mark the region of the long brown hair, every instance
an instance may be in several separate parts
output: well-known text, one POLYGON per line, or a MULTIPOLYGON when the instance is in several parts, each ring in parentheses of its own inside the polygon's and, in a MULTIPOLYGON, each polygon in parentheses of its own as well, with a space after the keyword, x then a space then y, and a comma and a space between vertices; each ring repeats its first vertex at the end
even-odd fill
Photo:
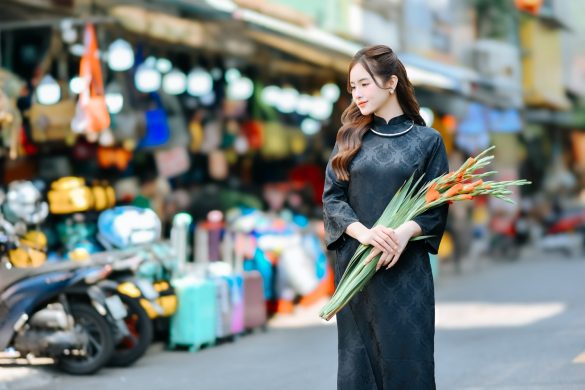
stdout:
MULTIPOLYGON (((406 69, 391 48, 384 45, 377 45, 363 48, 355 54, 349 66, 347 81, 347 91, 351 93, 349 73, 356 64, 361 64, 370 75, 377 86, 382 89, 388 89, 384 87, 393 75, 397 76, 398 80, 396 91, 398 102, 403 112, 418 125, 425 126, 425 122, 419 112, 420 108, 414 94, 414 89, 406 74, 406 69), (377 78, 382 81, 383 85, 379 85, 377 78)), ((343 112, 341 118, 342 125, 338 132, 336 140, 339 152, 332 159, 332 167, 338 179, 345 181, 349 180, 349 164, 361 147, 362 139, 373 119, 373 115, 362 115, 354 100, 343 112)))

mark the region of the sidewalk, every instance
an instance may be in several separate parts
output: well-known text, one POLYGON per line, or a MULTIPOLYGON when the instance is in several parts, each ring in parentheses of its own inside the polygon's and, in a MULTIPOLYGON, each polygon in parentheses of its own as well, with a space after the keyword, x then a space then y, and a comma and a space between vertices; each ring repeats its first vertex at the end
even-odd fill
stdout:
POLYGON ((18 366, 0 365, 0 390, 13 390, 28 389, 38 387, 49 384, 52 380, 52 376, 46 371, 40 368, 24 366, 20 367, 18 366))

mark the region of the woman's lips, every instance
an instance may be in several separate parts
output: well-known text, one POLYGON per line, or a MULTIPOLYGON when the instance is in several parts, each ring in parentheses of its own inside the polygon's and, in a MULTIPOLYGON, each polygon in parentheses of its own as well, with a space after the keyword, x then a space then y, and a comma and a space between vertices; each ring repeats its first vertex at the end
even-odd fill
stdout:
POLYGON ((367 105, 367 101, 363 102, 359 102, 358 105, 358 106, 363 107, 366 103, 367 105))

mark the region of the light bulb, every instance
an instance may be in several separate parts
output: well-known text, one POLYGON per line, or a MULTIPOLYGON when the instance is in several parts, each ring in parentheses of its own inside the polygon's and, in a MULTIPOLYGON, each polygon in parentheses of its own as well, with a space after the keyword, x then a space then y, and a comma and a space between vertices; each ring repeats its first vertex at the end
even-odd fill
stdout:
POLYGON ((143 63, 138 68, 135 75, 135 81, 136 87, 140 92, 147 93, 156 91, 160 88, 161 84, 161 74, 154 68, 150 67, 143 63))
POLYGON ((74 94, 79 94, 82 90, 84 87, 84 80, 77 76, 70 80, 69 87, 70 91, 74 94))
POLYGON ((326 99, 322 97, 313 97, 313 104, 309 113, 312 118, 319 120, 324 120, 330 117, 333 108, 331 102, 326 99))
POLYGON ((331 83, 326 83, 321 89, 321 95, 326 99, 332 103, 336 102, 339 99, 340 95, 340 89, 337 84, 331 83))
POLYGON ((111 70, 116 71, 125 71, 131 68, 134 64, 134 53, 132 48, 130 44, 126 41, 121 39, 117 39, 109 46, 108 53, 108 64, 111 70))
POLYGON ((305 94, 301 94, 298 99, 296 108, 296 112, 300 115, 307 115, 311 112, 311 108, 313 103, 313 97, 309 95, 305 94))
POLYGON ((172 64, 171 61, 165 58, 159 58, 156 62, 156 67, 158 71, 164 74, 170 72, 172 68, 172 64))
POLYGON ((163 77, 163 90, 167 93, 171 95, 179 95, 185 92, 187 87, 187 78, 185 74, 177 69, 173 69, 163 77))
POLYGON ((254 89, 253 81, 246 77, 241 77, 228 85, 227 94, 228 98, 235 100, 246 100, 252 96, 254 89))
POLYGON ((213 88, 213 80, 211 76, 208 72, 201 68, 194 68, 189 74, 187 80, 187 90, 190 95, 198 97, 205 95, 211 92, 213 88))
POLYGON ((301 129, 305 135, 312 135, 316 134, 320 131, 321 127, 321 123, 311 118, 307 118, 302 121, 301 125, 301 129))
POLYGON ((276 104, 276 107, 280 112, 288 114, 294 112, 298 104, 299 97, 299 93, 296 89, 289 87, 281 89, 280 97, 276 104))
POLYGON ((280 99, 281 93, 281 89, 277 86, 272 85, 264 88, 262 92, 261 97, 264 103, 270 106, 275 106, 280 99))
POLYGON ((60 87, 53 77, 50 75, 45 75, 42 79, 38 86, 36 90, 36 96, 39 103, 45 105, 51 105, 56 103, 60 100, 61 96, 61 92, 60 87))
POLYGON ((228 84, 233 82, 241 77, 241 74, 239 70, 235 68, 229 68, 225 73, 225 80, 228 84))
POLYGON ((105 99, 108 110, 111 114, 116 114, 120 112, 122 110, 124 101, 123 96, 121 93, 111 93, 107 92, 105 95, 105 99))

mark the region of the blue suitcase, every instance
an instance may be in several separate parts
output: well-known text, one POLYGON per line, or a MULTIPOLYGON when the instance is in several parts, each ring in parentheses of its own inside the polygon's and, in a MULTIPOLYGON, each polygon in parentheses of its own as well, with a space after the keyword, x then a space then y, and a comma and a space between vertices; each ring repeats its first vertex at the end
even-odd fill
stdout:
POLYGON ((191 277, 183 277, 185 278, 175 279, 172 283, 178 299, 178 307, 176 312, 171 319, 170 339, 169 347, 174 348, 180 345, 189 347, 190 351, 197 351, 204 345, 213 345, 216 340, 217 308, 217 290, 216 283, 211 280, 204 280, 191 277))

